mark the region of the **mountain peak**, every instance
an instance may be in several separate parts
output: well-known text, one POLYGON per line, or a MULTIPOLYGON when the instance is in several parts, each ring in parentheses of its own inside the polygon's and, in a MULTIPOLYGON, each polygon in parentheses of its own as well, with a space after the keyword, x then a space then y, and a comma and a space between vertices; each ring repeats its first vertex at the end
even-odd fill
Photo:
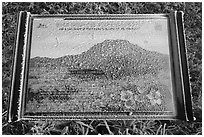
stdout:
POLYGON ((136 44, 131 43, 127 40, 115 39, 116 40, 112 39, 107 39, 109 40, 104 40, 103 42, 99 43, 95 46, 92 48, 96 51, 100 51, 101 53, 99 54, 103 54, 108 56, 108 55, 112 54, 120 56, 121 55, 131 54, 132 53, 137 54, 139 51, 143 51, 143 49, 136 44))
POLYGON ((109 39, 105 40, 101 43, 104 44, 114 43, 117 44, 130 44, 130 42, 126 40, 116 39, 117 40, 112 39, 109 39))

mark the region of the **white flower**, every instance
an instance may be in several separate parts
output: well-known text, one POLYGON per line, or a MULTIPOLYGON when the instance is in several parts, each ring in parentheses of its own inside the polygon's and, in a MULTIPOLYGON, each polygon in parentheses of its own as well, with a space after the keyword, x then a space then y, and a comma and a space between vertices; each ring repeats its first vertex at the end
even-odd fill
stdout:
POLYGON ((127 100, 125 103, 125 107, 129 109, 133 107, 135 104, 134 100, 127 100))
POLYGON ((156 100, 156 103, 160 105, 161 103, 161 99, 157 99, 159 100, 156 100))
POLYGON ((137 88, 139 93, 141 94, 144 93, 144 90, 140 89, 142 88, 137 88))
POLYGON ((151 91, 150 92, 150 93, 146 95, 148 99, 149 99, 151 104, 153 105, 158 104, 160 105, 162 101, 161 102, 161 98, 160 100, 161 95, 159 91, 154 92, 156 91, 155 90, 151 91))
POLYGON ((142 95, 135 95, 134 97, 135 101, 139 102, 143 102, 144 100, 144 96, 142 95))
POLYGON ((148 99, 152 100, 154 97, 153 98, 152 94, 147 94, 146 97, 147 95, 148 99))
POLYGON ((151 102, 150 103, 153 105, 157 104, 160 105, 161 103, 161 99, 156 99, 158 100, 153 99, 149 101, 151 102))
POLYGON ((153 105, 157 104, 156 103, 156 100, 152 99, 151 101, 150 99, 150 103, 153 105))
POLYGON ((161 95, 159 91, 156 91, 155 94, 155 98, 159 98, 161 95))
POLYGON ((129 100, 133 98, 133 93, 131 91, 127 90, 128 91, 122 91, 121 94, 121 100, 125 101, 129 100))

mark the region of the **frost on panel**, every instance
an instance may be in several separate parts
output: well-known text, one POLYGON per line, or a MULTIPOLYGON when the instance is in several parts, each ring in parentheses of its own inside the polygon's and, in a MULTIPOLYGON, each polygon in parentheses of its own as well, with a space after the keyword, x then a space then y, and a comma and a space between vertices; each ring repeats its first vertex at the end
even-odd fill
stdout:
POLYGON ((61 20, 55 19, 37 19, 33 21, 33 29, 31 47, 31 57, 29 67, 29 73, 26 108, 26 112, 130 112, 174 112, 174 102, 173 97, 170 65, 169 48, 167 26, 167 20, 163 19, 129 20, 114 21, 112 20, 85 20, 81 21, 77 20, 61 20))

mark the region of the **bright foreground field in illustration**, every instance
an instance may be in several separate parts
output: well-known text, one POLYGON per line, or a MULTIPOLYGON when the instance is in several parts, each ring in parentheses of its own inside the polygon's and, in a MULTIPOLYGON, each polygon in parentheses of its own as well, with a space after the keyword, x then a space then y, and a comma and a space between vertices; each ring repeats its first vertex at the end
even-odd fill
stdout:
POLYGON ((27 98, 25 109, 25 111, 30 113, 35 112, 121 112, 154 111, 167 111, 174 112, 174 105, 171 81, 171 75, 169 62, 169 55, 146 50, 137 45, 133 44, 126 40, 106 40, 95 45, 85 52, 75 55, 69 55, 57 58, 39 57, 30 58, 27 98))

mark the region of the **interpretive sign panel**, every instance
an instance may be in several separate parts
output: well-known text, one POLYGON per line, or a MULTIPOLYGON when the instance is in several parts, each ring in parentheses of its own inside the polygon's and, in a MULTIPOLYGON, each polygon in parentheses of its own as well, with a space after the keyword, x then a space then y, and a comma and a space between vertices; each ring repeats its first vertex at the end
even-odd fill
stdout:
POLYGON ((9 115, 8 116, 10 121, 14 121, 20 119, 27 119, 31 120, 40 119, 99 119, 175 119, 192 120, 191 100, 190 91, 188 80, 188 72, 185 54, 185 43, 183 34, 182 17, 181 13, 177 12, 167 15, 84 15, 33 15, 22 11, 19 16, 19 20, 16 44, 16 53, 13 70, 13 78, 10 99, 9 115))

